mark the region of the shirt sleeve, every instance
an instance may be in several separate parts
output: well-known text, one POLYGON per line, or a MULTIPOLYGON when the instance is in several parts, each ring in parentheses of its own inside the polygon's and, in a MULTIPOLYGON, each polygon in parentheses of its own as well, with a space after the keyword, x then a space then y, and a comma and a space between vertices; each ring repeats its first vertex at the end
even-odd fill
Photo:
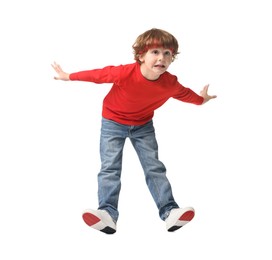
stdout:
POLYGON ((200 105, 203 103, 204 99, 204 98, 196 93, 191 89, 183 86, 179 83, 177 81, 177 93, 172 97, 174 98, 181 101, 198 105, 200 105))
POLYGON ((70 80, 75 81, 84 81, 96 83, 113 83, 117 82, 120 78, 120 74, 122 66, 118 66, 107 66, 101 69, 96 69, 83 71, 72 73, 69 76, 70 80))

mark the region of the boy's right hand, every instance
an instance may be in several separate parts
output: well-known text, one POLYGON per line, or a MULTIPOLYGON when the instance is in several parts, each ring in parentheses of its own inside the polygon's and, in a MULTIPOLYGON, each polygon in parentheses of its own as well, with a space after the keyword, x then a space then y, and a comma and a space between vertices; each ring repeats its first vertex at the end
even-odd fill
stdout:
POLYGON ((52 64, 51 65, 54 69, 58 75, 53 77, 55 78, 53 79, 57 80, 61 80, 68 81, 70 80, 69 75, 69 74, 63 71, 60 65, 55 62, 52 64))

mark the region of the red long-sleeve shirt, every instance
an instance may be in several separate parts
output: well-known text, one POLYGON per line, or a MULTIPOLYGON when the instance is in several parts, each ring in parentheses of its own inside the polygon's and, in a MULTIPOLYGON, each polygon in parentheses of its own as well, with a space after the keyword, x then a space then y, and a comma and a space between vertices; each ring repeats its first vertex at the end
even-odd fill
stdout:
POLYGON ((88 70, 70 74, 70 80, 75 80, 92 82, 97 83, 114 83, 111 89, 104 99, 102 115, 105 118, 127 125, 142 125, 153 119, 154 111, 165 103, 171 97, 182 101, 199 105, 203 103, 203 98, 190 89, 183 86, 178 82, 177 77, 167 72, 163 73, 157 80, 153 81, 147 80, 141 73, 139 64, 136 62, 132 64, 113 66, 108 66, 101 69, 88 70))

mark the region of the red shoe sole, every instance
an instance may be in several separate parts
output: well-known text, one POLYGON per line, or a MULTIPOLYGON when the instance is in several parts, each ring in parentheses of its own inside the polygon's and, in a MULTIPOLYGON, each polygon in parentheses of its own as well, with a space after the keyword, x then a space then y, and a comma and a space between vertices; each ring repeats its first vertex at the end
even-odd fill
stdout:
POLYGON ((184 221, 191 221, 194 217, 195 214, 194 211, 188 211, 184 213, 179 219, 179 220, 184 221))
POLYGON ((82 217, 83 217, 83 219, 87 225, 91 226, 99 222, 100 220, 98 217, 90 213, 84 213, 82 217))

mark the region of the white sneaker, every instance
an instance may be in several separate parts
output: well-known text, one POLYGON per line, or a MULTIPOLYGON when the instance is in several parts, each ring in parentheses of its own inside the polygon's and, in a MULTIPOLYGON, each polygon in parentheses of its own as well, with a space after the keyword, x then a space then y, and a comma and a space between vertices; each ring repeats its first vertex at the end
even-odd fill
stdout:
POLYGON ((193 218, 195 214, 195 213, 194 209, 190 207, 185 207, 187 208, 175 208, 171 210, 169 215, 166 219, 165 221, 166 223, 166 227, 169 232, 172 232, 180 228, 191 221, 193 218))
POLYGON ((112 234, 116 232, 116 225, 115 223, 109 214, 106 210, 91 210, 91 209, 85 211, 82 216, 86 224, 91 227, 107 234, 112 234))

